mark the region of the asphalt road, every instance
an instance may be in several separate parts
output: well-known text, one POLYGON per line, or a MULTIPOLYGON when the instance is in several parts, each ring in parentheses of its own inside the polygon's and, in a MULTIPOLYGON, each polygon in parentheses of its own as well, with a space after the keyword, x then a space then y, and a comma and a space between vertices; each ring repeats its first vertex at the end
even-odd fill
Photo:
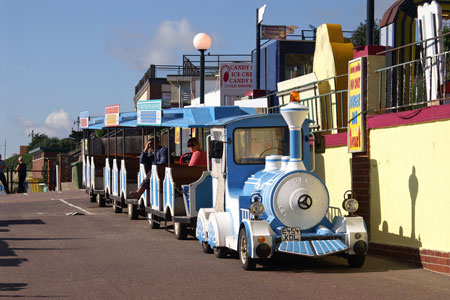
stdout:
POLYGON ((319 260, 290 256, 281 256, 253 272, 244 271, 236 258, 217 259, 214 255, 204 254, 197 240, 177 241, 170 229, 151 230, 146 219, 130 221, 125 213, 115 215, 110 207, 98 208, 95 203, 90 203, 83 190, 60 193, 55 192, 24 195, 0 195, 0 298, 13 299, 19 298, 26 299, 43 298, 68 299, 269 299, 450 299, 450 277, 425 270, 377 256, 368 256, 366 263, 361 269, 350 269, 344 259, 332 257, 319 260), (78 212, 84 215, 66 216, 69 212, 78 212))

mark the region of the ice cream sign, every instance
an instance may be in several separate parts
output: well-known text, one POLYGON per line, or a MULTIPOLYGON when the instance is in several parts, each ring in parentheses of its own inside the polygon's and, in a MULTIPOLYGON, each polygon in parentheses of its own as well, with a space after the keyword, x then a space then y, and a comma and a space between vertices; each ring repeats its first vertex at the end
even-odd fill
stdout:
POLYGON ((348 131, 347 133, 348 137, 347 141, 348 147, 348 152, 354 153, 357 152, 364 152, 366 143, 365 140, 365 119, 363 114, 364 110, 364 79, 363 77, 365 73, 364 68, 364 61, 362 57, 349 62, 348 81, 348 131))
POLYGON ((247 91, 253 89, 253 68, 252 63, 221 63, 220 66, 220 82, 221 90, 226 91, 247 91))

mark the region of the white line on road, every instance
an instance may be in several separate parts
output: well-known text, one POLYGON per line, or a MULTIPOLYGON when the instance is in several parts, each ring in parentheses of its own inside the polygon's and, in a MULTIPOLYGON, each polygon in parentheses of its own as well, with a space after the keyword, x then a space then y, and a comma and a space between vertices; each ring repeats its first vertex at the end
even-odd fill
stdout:
POLYGON ((54 199, 60 201, 65 204, 75 208, 82 211, 83 212, 88 215, 94 215, 94 214, 78 206, 72 204, 62 199, 54 199))

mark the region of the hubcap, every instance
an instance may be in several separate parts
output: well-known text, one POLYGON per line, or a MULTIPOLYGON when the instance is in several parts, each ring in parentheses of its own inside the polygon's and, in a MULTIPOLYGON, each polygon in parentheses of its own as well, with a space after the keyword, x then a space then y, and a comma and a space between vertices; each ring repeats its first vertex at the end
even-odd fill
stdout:
POLYGON ((240 244, 241 260, 242 264, 245 264, 247 260, 247 241, 245 235, 242 235, 241 237, 240 244))

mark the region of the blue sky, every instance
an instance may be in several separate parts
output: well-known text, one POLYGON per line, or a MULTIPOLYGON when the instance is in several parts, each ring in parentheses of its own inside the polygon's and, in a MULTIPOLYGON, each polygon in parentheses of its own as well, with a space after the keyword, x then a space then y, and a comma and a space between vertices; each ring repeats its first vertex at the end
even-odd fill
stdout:
MULTIPOLYGON (((197 54, 191 42, 197 32, 206 32, 212 36, 211 54, 222 53, 249 53, 255 48, 255 9, 267 3, 263 24, 278 25, 298 25, 300 30, 309 28, 310 24, 316 27, 324 23, 336 23, 342 25, 343 30, 353 30, 366 18, 366 0, 334 0, 312 1, 297 0, 259 1, 248 0, 208 1, 197 0, 183 1, 126 0, 121 1, 109 0, 0 0, 0 153, 5 154, 4 144, 6 139, 6 158, 19 151, 19 145, 27 145, 31 139, 28 135, 32 131, 64 138, 69 134, 80 111, 89 110, 91 115, 102 115, 106 105, 121 104, 121 111, 133 111, 134 88, 150 64, 181 64, 181 54, 197 54)), ((375 0, 375 16, 379 19, 394 0, 375 0)))

